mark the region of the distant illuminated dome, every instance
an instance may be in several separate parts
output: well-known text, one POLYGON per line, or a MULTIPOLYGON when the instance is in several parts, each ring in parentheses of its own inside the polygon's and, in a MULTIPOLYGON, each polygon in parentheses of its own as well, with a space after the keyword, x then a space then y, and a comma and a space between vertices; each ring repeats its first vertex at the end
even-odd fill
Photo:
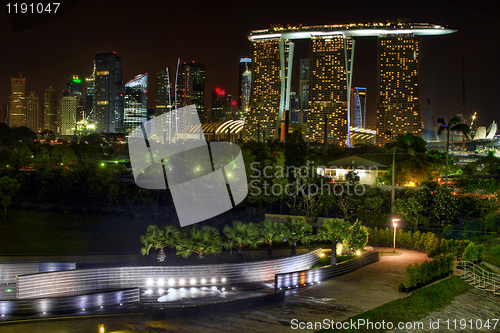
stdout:
POLYGON ((448 28, 444 26, 427 23, 399 23, 395 24, 387 23, 370 23, 366 24, 358 23, 352 23, 350 24, 329 25, 309 26, 273 26, 269 29, 257 30, 251 32, 248 38, 251 40, 280 38, 283 39, 305 39, 317 36, 342 35, 352 37, 356 37, 375 36, 391 34, 412 34, 415 36, 422 36, 441 35, 454 33, 458 30, 448 28))
POLYGON ((486 128, 487 127, 483 126, 478 127, 474 136, 473 140, 483 140, 487 139, 490 140, 494 139, 497 130, 497 126, 494 120, 487 130, 486 128))
MULTIPOLYGON (((207 123, 201 125, 202 127, 203 133, 228 134, 228 130, 230 134, 238 134, 243 130, 244 126, 244 120, 228 120, 226 121, 222 121, 207 123)), ((190 133, 198 133, 200 125, 198 125, 190 129, 190 133)))

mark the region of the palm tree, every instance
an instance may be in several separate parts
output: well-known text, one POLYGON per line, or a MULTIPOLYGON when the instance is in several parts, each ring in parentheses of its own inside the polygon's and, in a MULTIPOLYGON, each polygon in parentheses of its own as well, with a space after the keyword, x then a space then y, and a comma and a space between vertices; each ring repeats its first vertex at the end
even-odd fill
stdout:
POLYGON ((301 216, 296 219, 293 219, 289 216, 287 216, 285 224, 286 228, 285 233, 285 238, 289 243, 291 247, 291 255, 296 255, 296 246, 299 241, 305 244, 307 244, 314 239, 312 232, 312 225, 306 223, 304 217, 301 216))
POLYGON ((445 130, 447 134, 446 149, 446 158, 445 179, 445 186, 447 186, 448 179, 448 175, 449 143, 450 131, 457 131, 461 132, 464 136, 468 137, 470 133, 470 129, 468 125, 461 123, 459 117, 455 116, 449 120, 448 125, 443 118, 438 118, 438 123, 441 124, 438 130, 438 136, 445 130))
POLYGON ((259 238, 259 229, 257 225, 253 223, 246 224, 239 221, 234 221, 232 226, 225 225, 223 229, 223 233, 226 239, 223 246, 229 249, 236 248, 237 250, 237 258, 242 259, 242 248, 249 245, 255 248, 261 241, 259 238))
POLYGON ((193 226, 185 230, 179 235, 178 242, 176 246, 177 254, 187 259, 192 253, 198 254, 197 259, 203 259, 205 254, 217 254, 221 252, 222 248, 222 241, 218 229, 207 226, 197 227, 199 226, 193 226))
POLYGON ((166 256, 164 252, 164 248, 168 246, 174 247, 179 236, 179 232, 174 226, 168 225, 163 229, 162 229, 156 225, 148 225, 145 235, 141 235, 140 240, 143 245, 144 245, 141 249, 141 253, 144 255, 148 255, 151 248, 159 249, 159 253, 156 259, 160 262, 163 262, 165 260, 166 256))
POLYGON ((287 228, 286 228, 285 224, 267 220, 262 222, 261 221, 260 230, 260 236, 264 243, 268 245, 268 257, 272 259, 273 242, 279 241, 283 241, 286 233, 287 228))
POLYGON ((325 220, 322 228, 318 229, 317 239, 322 240, 327 240, 332 242, 331 253, 331 265, 337 265, 337 254, 336 252, 337 244, 342 242, 348 238, 351 231, 349 222, 342 222, 337 219, 332 219, 330 220, 325 220))

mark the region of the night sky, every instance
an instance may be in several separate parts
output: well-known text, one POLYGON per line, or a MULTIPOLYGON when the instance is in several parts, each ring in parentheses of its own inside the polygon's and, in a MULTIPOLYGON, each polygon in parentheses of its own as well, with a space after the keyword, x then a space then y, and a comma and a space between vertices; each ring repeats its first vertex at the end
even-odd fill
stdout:
MULTIPOLYGON (((27 79, 27 91, 35 91, 42 101, 45 88, 51 86, 57 89, 60 99, 68 75, 74 73, 86 77, 90 76, 95 53, 114 51, 121 56, 125 82, 142 73, 149 73, 149 107, 154 107, 155 93, 155 74, 166 66, 174 69, 178 56, 184 61, 205 62, 206 79, 205 83, 206 107, 210 107, 211 91, 218 86, 234 96, 238 96, 238 64, 240 56, 250 56, 250 43, 246 37, 251 30, 268 28, 270 24, 302 24, 306 25, 339 24, 354 22, 383 22, 404 18, 413 22, 425 22, 446 25, 459 31, 454 35, 421 37, 419 64, 422 120, 426 120, 427 98, 431 101, 436 117, 458 114, 462 109, 462 54, 465 57, 466 97, 466 116, 468 120, 475 110, 479 114, 475 124, 487 126, 496 116, 499 110, 498 86, 499 71, 500 1, 347 1, 298 1, 294 2, 246 1, 172 1, 80 0, 75 7, 62 16, 41 25, 18 32, 12 32, 5 5, 0 11, 0 39, 2 64, 0 74, 0 104, 5 104, 10 93, 10 77, 17 77, 21 71, 27 79)), ((354 86, 368 87, 368 100, 367 121, 374 128, 376 118, 376 38, 357 38, 354 71, 354 86)), ((298 85, 298 58, 308 56, 308 42, 298 42, 294 79, 296 92, 298 85)))

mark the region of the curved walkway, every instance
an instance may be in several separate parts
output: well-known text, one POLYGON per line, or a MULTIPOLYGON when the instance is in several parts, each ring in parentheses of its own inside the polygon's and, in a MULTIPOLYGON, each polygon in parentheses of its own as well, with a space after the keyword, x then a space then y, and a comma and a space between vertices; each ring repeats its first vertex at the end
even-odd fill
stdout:
MULTIPOLYGON (((406 266, 415 262, 420 263, 428 259, 426 254, 410 250, 398 249, 401 254, 396 256, 382 255, 379 262, 361 268, 354 272, 331 279, 317 286, 291 291, 284 301, 243 312, 231 312, 214 315, 200 313, 195 316, 162 320, 153 320, 146 315, 140 316, 113 318, 91 318, 87 319, 29 323, 0 327, 0 332, 7 328, 11 333, 32 331, 43 332, 85 332, 94 330, 97 325, 104 323, 106 327, 106 332, 201 332, 205 333, 244 332, 292 332, 291 325, 291 319, 297 319, 301 321, 322 321, 326 319, 340 321, 395 299, 403 297, 408 294, 398 292, 398 287, 402 280, 406 266)), ((383 251, 392 251, 392 248, 374 248, 383 251)))

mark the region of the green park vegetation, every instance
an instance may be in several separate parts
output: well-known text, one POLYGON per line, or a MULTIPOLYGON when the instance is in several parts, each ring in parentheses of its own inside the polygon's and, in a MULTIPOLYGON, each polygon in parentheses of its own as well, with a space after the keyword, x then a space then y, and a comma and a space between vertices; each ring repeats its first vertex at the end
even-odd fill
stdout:
MULTIPOLYGON (((419 320, 432 312, 440 310, 449 305, 454 298, 472 288, 472 287, 458 277, 452 275, 451 277, 416 291, 404 298, 395 300, 347 319, 346 322, 355 321, 362 319, 369 320, 372 322, 391 322, 396 325, 399 322, 409 322, 419 320)), ((355 330, 342 330, 342 332, 383 332, 388 330, 359 328, 355 330)), ((320 330, 321 333, 332 332, 337 330, 320 330)))

